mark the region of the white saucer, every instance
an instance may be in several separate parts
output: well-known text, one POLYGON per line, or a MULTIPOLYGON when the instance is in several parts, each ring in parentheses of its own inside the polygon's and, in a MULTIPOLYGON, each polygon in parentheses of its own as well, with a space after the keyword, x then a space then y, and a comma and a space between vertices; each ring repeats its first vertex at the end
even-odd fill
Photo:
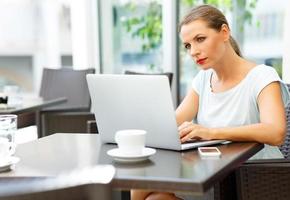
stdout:
POLYGON ((19 162, 20 160, 20 158, 12 156, 8 158, 6 162, 0 162, 0 172, 2 171, 6 171, 11 169, 11 165, 12 166, 19 162))
POLYGON ((143 161, 147 159, 152 155, 156 153, 156 150, 151 148, 144 148, 142 154, 140 155, 134 156, 122 155, 122 154, 118 148, 115 148, 108 151, 107 152, 108 155, 113 157, 116 161, 123 162, 136 162, 143 161))

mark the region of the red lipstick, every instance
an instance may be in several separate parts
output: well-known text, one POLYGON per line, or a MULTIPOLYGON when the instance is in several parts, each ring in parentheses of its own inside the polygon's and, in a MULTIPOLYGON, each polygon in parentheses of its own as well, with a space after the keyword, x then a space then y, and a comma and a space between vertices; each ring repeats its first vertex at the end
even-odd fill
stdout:
POLYGON ((202 58, 204 59, 199 59, 197 60, 197 64, 202 65, 204 64, 207 58, 202 58))

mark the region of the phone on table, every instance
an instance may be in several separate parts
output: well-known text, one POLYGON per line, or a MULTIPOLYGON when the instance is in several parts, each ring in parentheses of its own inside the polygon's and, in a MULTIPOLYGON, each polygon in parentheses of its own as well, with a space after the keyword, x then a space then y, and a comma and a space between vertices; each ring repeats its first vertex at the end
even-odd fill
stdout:
POLYGON ((205 157, 220 157, 221 155, 221 153, 217 147, 200 147, 199 146, 198 151, 200 155, 200 156, 205 157))

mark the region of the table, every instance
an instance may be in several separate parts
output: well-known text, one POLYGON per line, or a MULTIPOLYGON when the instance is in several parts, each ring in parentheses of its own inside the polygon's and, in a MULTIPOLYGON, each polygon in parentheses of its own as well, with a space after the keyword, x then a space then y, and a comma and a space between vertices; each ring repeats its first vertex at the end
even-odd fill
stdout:
POLYGON ((32 99, 28 101, 24 101, 23 104, 16 107, 14 107, 6 109, 0 109, 0 114, 16 114, 16 115, 25 113, 34 112, 43 108, 49 107, 50 106, 55 105, 66 102, 66 98, 64 97, 60 97, 62 98, 58 98, 49 100, 43 100, 42 98, 38 98, 32 99))
POLYGON ((215 184, 220 181, 250 157, 263 148, 263 144, 250 142, 240 143, 234 143, 218 146, 223 156, 219 159, 201 159, 196 150, 189 150, 181 152, 158 149, 156 154, 150 157, 150 159, 141 163, 129 164, 116 162, 105 153, 109 150, 116 147, 116 145, 110 144, 101 144, 98 134, 55 134, 31 142, 18 145, 16 155, 22 160, 17 165, 14 171, 1 173, 0 177, 26 177, 49 176, 54 176, 60 173, 79 168, 101 164, 112 164, 116 169, 116 175, 113 181, 113 187, 116 189, 128 190, 132 188, 149 189, 176 192, 189 192, 197 195, 201 195, 215 184))
POLYGON ((67 101, 68 100, 64 97, 60 97, 62 98, 58 98, 49 100, 43 100, 42 98, 24 99, 23 104, 19 105, 19 106, 6 109, 0 109, 0 114, 16 114, 18 117, 18 125, 17 123, 18 128, 21 128, 36 124, 39 129, 40 127, 40 110, 47 107, 63 103, 67 101))

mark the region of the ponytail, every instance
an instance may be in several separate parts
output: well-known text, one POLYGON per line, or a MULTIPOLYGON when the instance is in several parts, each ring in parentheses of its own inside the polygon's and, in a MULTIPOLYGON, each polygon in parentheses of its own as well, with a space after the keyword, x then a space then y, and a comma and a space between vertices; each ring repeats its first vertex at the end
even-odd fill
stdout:
POLYGON ((234 39, 231 35, 229 40, 232 47, 238 56, 242 57, 242 54, 238 45, 235 39, 234 39))

